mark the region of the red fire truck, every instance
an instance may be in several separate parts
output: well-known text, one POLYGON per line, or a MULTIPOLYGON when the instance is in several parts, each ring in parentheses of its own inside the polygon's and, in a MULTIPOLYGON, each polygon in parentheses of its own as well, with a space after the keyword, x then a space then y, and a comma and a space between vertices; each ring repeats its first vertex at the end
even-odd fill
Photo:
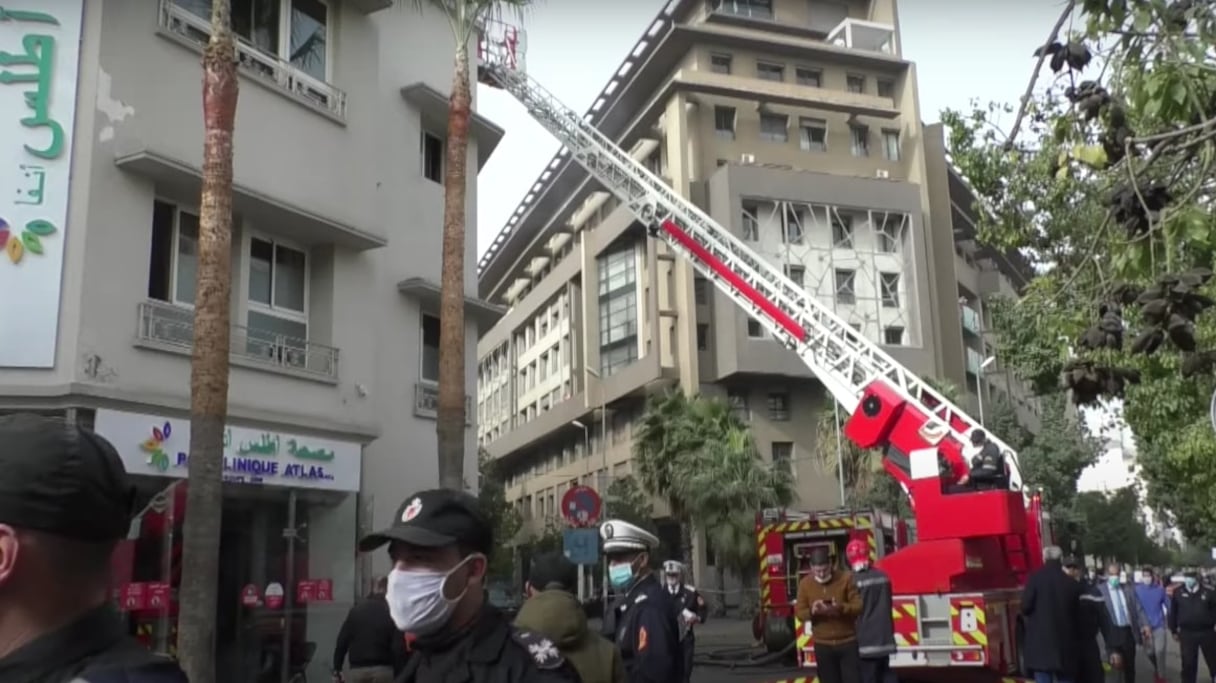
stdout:
MULTIPOLYGON (((479 81, 511 93, 535 119, 562 143, 565 162, 573 160, 622 202, 669 252, 689 259, 694 268, 804 362, 849 417, 843 433, 860 448, 881 451, 885 470, 897 480, 909 497, 915 515, 916 541, 900 546, 898 533, 892 534, 891 552, 883 552, 877 564, 891 575, 900 616, 900 635, 907 642, 893 658, 895 666, 946 678, 955 673, 972 682, 1019 671, 1019 595, 1027 574, 1041 565, 1041 551, 1048 532, 1037 497, 1023 492, 1016 454, 991 434, 987 439, 1004 453, 1009 466, 1007 488, 953 492, 949 486, 969 470, 963 448, 979 424, 819 301, 810 292, 685 198, 582 116, 565 106, 523 70, 524 33, 516 27, 488 21, 479 37, 479 81)), ((805 638, 802 662, 813 666, 813 639, 800 624, 784 624, 774 598, 780 590, 782 611, 791 600, 789 569, 796 564, 798 549, 771 553, 763 540, 760 549, 762 579, 769 594, 767 628, 774 644, 798 631, 805 638)), ((806 529, 781 534, 822 532, 822 523, 808 519, 806 529)), ((872 525, 883 518, 866 512, 861 516, 872 525)))

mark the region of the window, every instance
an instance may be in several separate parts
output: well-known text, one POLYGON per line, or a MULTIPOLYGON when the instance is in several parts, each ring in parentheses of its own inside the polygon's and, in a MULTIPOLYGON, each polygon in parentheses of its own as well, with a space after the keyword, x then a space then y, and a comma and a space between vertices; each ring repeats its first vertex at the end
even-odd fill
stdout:
POLYGON ((805 283, 805 266, 787 264, 785 267, 786 274, 798 287, 803 287, 805 283))
POLYGON ((763 19, 773 19, 772 0, 713 0, 713 11, 745 17, 763 19))
POLYGON ((438 383, 439 373, 440 323, 439 317, 424 313, 421 316, 421 341, 420 376, 422 381, 427 382, 438 383))
POLYGON ((789 394, 784 392, 769 393, 767 401, 769 418, 775 421, 789 421, 790 417, 789 406, 789 394))
POLYGON ((889 98, 895 98, 895 85, 894 81, 887 79, 877 79, 876 84, 877 95, 880 97, 889 98))
POLYGON ((728 165, 728 161, 726 159, 722 159, 718 158, 720 159, 716 159, 716 166, 719 168, 723 167, 728 165))
POLYGON ((854 231, 853 227, 852 216, 835 211, 831 211, 832 237, 834 247, 844 249, 852 249, 854 231))
POLYGON ((803 244, 804 233, 803 228, 805 211, 788 204, 787 204, 783 212, 782 237, 784 243, 791 244, 803 244))
POLYGON ((882 133, 884 156, 888 161, 900 161, 900 132, 891 130, 884 130, 882 133))
POLYGON ((637 360, 638 356, 637 334, 638 330, 638 295, 636 283, 636 260, 634 244, 629 244, 610 253, 602 255, 597 259, 599 287, 600 361, 600 375, 606 377, 637 360))
POLYGON ((799 122, 800 134, 800 148, 804 151, 826 151, 827 125, 827 120, 802 117, 799 122))
POLYGON ((848 75, 846 81, 847 91, 851 93, 864 94, 866 81, 865 77, 860 75, 848 75))
POLYGON ((747 333, 749 338, 757 339, 765 337, 763 328, 758 320, 749 317, 747 323, 747 333))
POLYGON ((855 270, 837 269, 834 272, 834 279, 836 298, 837 304, 851 304, 855 303, 855 270))
MULTIPOLYGON (((243 43, 291 65, 296 71, 323 83, 328 81, 329 60, 328 5, 322 0, 231 0, 231 19, 233 32, 244 39, 243 43)), ((210 0, 172 0, 176 4, 206 21, 210 22, 211 4, 210 0)), ((273 75, 274 65, 242 59, 244 66, 273 75)))
POLYGON ((708 283, 706 279, 699 277, 694 277, 694 297, 696 305, 707 305, 709 300, 708 283))
POLYGON ((703 351, 708 349, 708 334, 709 328, 708 324, 702 323, 698 323, 696 327, 696 335, 697 349, 703 351))
POLYGON ((759 241, 759 222, 758 218, 760 211, 759 205, 753 202, 745 202, 742 203, 742 216, 743 238, 748 241, 759 241))
POLYGON ((792 470, 792 466, 794 445, 792 442, 775 442, 771 443, 771 458, 774 468, 789 472, 792 470))
POLYGON ((425 178, 437 183, 443 183, 445 147, 442 138, 429 132, 423 131, 421 135, 421 154, 422 172, 425 178))
POLYGON ((197 214, 166 202, 155 201, 153 207, 153 219, 149 267, 148 298, 191 307, 194 302, 196 281, 199 220, 197 214))
POLYGON ((897 273, 881 273, 880 278, 881 298, 883 307, 894 308, 898 308, 900 304, 900 297, 899 293, 900 285, 900 275, 897 273))
POLYGON ((715 106, 714 111, 715 128, 717 136, 722 139, 735 140, 735 129, 736 113, 735 108, 724 106, 715 106))
POLYGON ((711 71, 715 73, 728 74, 732 73, 732 64, 733 60, 730 55, 720 54, 711 54, 711 71))
POLYGON ((784 80, 784 71, 785 67, 783 65, 763 62, 758 62, 756 68, 757 79, 781 82, 784 80))
POLYGON ((868 128, 863 126, 851 125, 850 128, 852 154, 856 157, 865 157, 869 156, 868 143, 868 128))
POLYGON ((744 391, 728 390, 727 397, 727 401, 734 413, 740 418, 745 420, 750 419, 750 414, 748 396, 744 391))
POLYGON ((291 365, 304 365, 308 362, 307 353, 308 325, 306 305, 308 276, 307 256, 305 252, 267 239, 253 237, 250 241, 248 278, 247 351, 250 355, 266 356, 291 365))
POLYGON ((788 117, 784 115, 770 114, 760 114, 760 135, 761 139, 773 142, 784 143, 788 141, 788 117))
POLYGON ((804 67, 795 67, 795 79, 797 84, 805 86, 818 87, 822 87, 822 73, 819 69, 815 69, 804 67))
POLYGON ((896 346, 903 345, 904 328, 896 326, 892 326, 884 328, 884 344, 896 346))

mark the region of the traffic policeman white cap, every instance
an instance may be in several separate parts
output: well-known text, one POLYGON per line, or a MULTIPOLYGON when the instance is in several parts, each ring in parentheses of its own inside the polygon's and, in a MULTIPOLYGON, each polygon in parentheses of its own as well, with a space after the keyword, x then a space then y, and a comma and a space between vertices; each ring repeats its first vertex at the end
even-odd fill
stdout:
POLYGON ((603 553, 612 554, 624 552, 638 552, 654 550, 659 544, 659 539, 654 535, 636 525, 620 520, 608 520, 600 526, 600 534, 603 541, 603 553))

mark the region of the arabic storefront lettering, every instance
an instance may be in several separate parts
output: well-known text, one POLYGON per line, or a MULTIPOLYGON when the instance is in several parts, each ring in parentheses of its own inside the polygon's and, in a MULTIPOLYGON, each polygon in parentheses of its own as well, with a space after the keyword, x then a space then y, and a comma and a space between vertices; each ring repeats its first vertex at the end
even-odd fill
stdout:
MULTIPOLYGON (((63 123, 55 119, 51 111, 56 59, 56 36, 40 32, 47 27, 58 27, 61 23, 53 14, 39 11, 0 9, 0 22, 17 22, 31 25, 30 31, 21 37, 21 52, 0 51, 0 85, 17 85, 26 87, 21 94, 28 111, 18 122, 28 130, 31 137, 42 138, 42 142, 25 142, 22 149, 35 160, 47 161, 61 159, 66 149, 66 134, 63 123)), ((0 246, 14 265, 20 263, 27 254, 44 255, 43 240, 57 232, 56 224, 42 215, 25 220, 20 230, 0 213, 0 246)), ((47 199, 47 168, 37 163, 21 163, 17 165, 19 178, 24 182, 16 187, 13 205, 39 208, 47 199)))
MULTIPOLYGON (((225 480, 252 483, 262 483, 267 479, 333 480, 334 476, 322 465, 312 464, 334 461, 334 450, 320 447, 310 448, 294 437, 284 438, 278 434, 265 432, 245 441, 234 442, 232 428, 226 428, 224 435, 224 448, 225 452, 223 469, 225 480), (281 453, 301 462, 281 462, 275 460, 281 453)), ((166 421, 160 426, 153 426, 149 437, 139 447, 147 456, 146 464, 161 472, 165 472, 171 467, 184 468, 188 466, 188 453, 180 451, 171 458, 165 444, 173 435, 172 422, 166 421)))
POLYGON ((0 292, 22 291, 22 296, 10 297, 0 313, 0 367, 54 368, 68 203, 80 57, 83 0, 19 0, 23 8, 0 3, 0 99, 0 292))

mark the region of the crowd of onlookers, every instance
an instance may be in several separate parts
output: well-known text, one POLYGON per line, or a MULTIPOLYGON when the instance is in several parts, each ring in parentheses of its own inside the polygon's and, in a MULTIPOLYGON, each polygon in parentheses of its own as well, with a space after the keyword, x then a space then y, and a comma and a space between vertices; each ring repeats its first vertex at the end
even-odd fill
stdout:
POLYGON ((1036 683, 1100 683, 1106 679, 1106 667, 1120 673, 1125 683, 1135 683, 1137 654, 1142 652, 1153 668, 1156 683, 1166 681, 1166 654, 1172 640, 1179 649, 1181 661, 1181 683, 1197 683, 1200 654, 1208 667, 1208 681, 1216 679, 1216 592, 1211 575, 1196 567, 1160 571, 1148 565, 1135 570, 1114 562, 1103 569, 1091 569, 1078 558, 1064 558, 1058 547, 1046 548, 1044 567, 1030 576, 1022 600, 1022 611, 1026 618, 1025 665, 1034 672, 1036 683))

